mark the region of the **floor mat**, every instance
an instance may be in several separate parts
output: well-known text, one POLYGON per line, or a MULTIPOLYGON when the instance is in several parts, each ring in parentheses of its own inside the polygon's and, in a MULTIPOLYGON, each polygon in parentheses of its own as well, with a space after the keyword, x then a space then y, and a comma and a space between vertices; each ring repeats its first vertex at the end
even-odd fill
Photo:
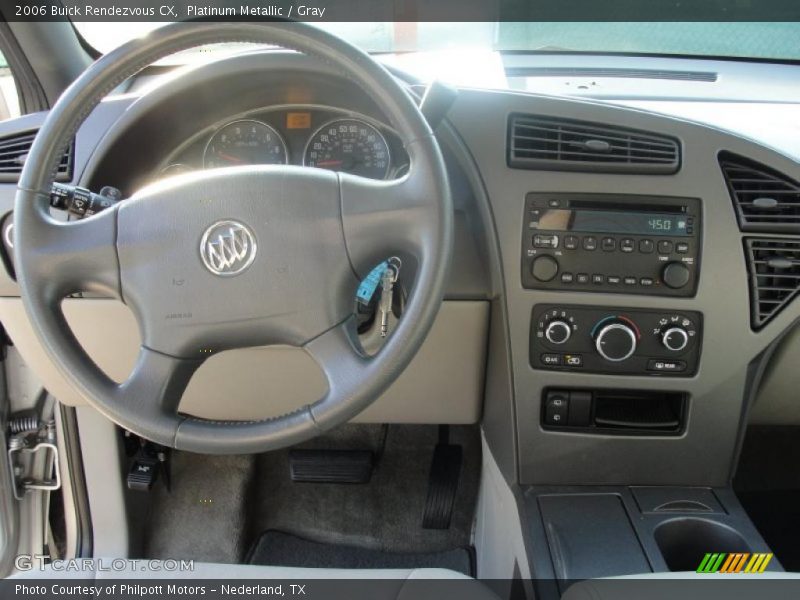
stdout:
POLYGON ((355 569, 408 568, 441 568, 448 569, 472 576, 472 551, 468 547, 438 552, 420 553, 395 553, 355 546, 319 543, 278 531, 267 531, 258 539, 249 556, 249 564, 293 567, 355 569))
MULTIPOLYGON (((391 553, 420 553, 441 552, 470 546, 481 466, 479 431, 473 427, 450 427, 450 442, 462 446, 464 455, 450 528, 438 530, 423 528, 423 517, 427 500, 429 475, 433 451, 438 440, 438 429, 431 426, 391 425, 388 431, 384 448, 368 484, 299 483, 291 481, 287 450, 266 453, 257 458, 253 484, 249 531, 254 532, 248 547, 255 545, 259 533, 267 531, 280 531, 319 543, 338 546, 353 546, 391 553)), ((304 444, 305 448, 355 448, 379 450, 381 436, 380 426, 348 425, 331 434, 304 444)))

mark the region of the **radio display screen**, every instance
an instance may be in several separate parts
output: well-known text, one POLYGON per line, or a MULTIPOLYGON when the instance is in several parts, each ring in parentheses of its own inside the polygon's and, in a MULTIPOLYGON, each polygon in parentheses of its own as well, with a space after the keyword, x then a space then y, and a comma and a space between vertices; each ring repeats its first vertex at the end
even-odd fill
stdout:
POLYGON ((544 209, 541 213, 536 228, 541 230, 560 231, 608 233, 661 236, 689 236, 688 216, 681 214, 587 210, 544 209))

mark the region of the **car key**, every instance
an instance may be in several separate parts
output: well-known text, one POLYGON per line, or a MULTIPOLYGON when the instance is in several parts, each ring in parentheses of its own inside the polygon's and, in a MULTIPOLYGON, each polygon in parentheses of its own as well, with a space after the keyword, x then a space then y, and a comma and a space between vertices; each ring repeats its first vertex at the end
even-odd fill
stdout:
POLYGON ((392 309, 394 294, 394 286, 398 279, 401 263, 400 259, 396 257, 392 257, 387 261, 387 265, 381 277, 381 286, 382 288, 379 308, 381 316, 381 337, 386 337, 388 332, 388 323, 389 315, 392 309))

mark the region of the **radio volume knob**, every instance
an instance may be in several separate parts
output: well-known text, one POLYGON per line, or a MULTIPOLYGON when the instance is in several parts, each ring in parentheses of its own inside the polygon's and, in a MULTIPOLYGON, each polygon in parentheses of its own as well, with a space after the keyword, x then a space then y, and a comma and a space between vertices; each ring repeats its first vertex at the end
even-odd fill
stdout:
POLYGON ((570 326, 567 322, 559 320, 554 320, 548 324, 545 330, 545 336, 547 340, 553 344, 562 344, 567 342, 572 334, 572 330, 570 326))
POLYGON ((542 255, 535 258, 531 266, 531 273, 534 278, 542 282, 549 282, 557 275, 559 268, 558 262, 552 257, 548 255, 542 255))
POLYGON ((680 327, 671 327, 663 332, 661 339, 663 346, 669 350, 675 352, 679 352, 685 349, 689 342, 689 336, 686 330, 680 327))
POLYGON ((629 325, 619 322, 613 322, 602 327, 595 337, 595 346, 599 354, 605 359, 612 362, 620 362, 626 360, 635 352, 637 345, 637 334, 629 325))

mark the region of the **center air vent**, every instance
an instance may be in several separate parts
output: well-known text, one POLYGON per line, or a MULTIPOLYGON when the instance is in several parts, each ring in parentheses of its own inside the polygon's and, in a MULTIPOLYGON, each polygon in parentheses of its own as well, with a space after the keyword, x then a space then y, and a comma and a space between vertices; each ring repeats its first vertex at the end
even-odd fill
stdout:
MULTIPOLYGON (((37 132, 33 131, 13 135, 0 138, 0 182, 17 182, 37 132)), ((56 181, 67 181, 71 179, 72 171, 72 157, 73 153, 72 143, 65 151, 58 168, 56 181)))
POLYGON ((672 138, 643 131, 582 121, 535 115, 514 114, 509 118, 508 152, 509 167, 529 169, 650 174, 668 174, 677 172, 680 166, 680 153, 678 141, 672 138))
POLYGON ((720 156, 720 164, 729 188, 735 206, 740 227, 744 231, 771 232, 793 232, 800 231, 800 184, 781 174, 761 164, 730 154, 725 153, 720 156))
POLYGON ((745 245, 750 283, 752 324, 754 329, 760 328, 773 318, 797 296, 800 289, 800 240, 769 238, 745 238, 745 245))

